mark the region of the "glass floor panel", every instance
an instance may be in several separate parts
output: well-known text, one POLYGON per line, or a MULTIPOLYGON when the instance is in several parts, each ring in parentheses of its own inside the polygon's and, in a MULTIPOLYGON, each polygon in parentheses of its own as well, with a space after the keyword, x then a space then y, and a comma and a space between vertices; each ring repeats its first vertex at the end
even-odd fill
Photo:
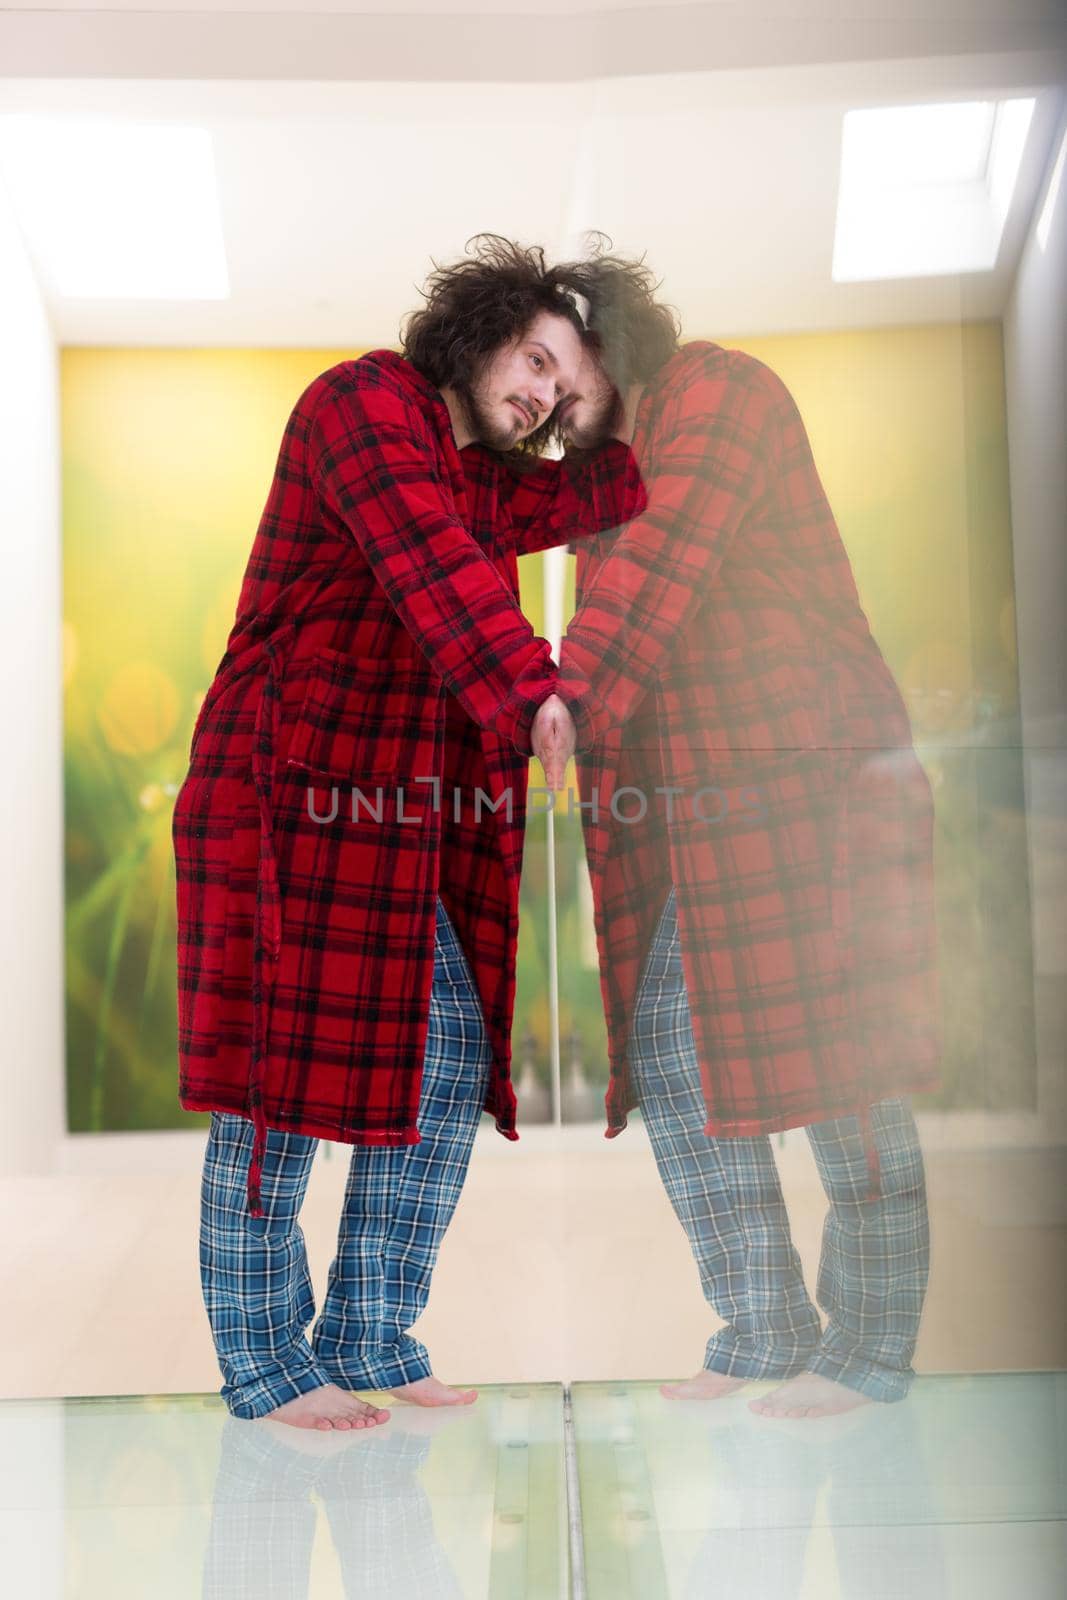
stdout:
POLYGON ((668 1401, 653 1383, 578 1383, 568 1399, 558 1384, 486 1386, 470 1409, 428 1411, 397 1404, 381 1430, 326 1435, 230 1418, 218 1396, 123 1397, 0 1402, 0 1531, 5 1592, 24 1600, 244 1600, 484 1600, 564 1600, 712 1600, 956 1600, 1045 1600, 1063 1593, 1067 1374, 920 1378, 907 1402, 816 1422, 759 1419, 746 1406, 761 1384, 714 1403, 668 1401))
POLYGON ((331 1434, 230 1418, 218 1396, 129 1397, 0 1402, 0 1528, 5 1594, 24 1600, 321 1600, 469 1600, 556 1599, 568 1591, 568 1558, 562 1389, 557 1385, 485 1386, 473 1406, 433 1411, 396 1404, 389 1422, 374 1430, 331 1434))
POLYGON ((571 1399, 581 1510, 584 1586, 588 1600, 685 1600, 718 1595, 766 1600, 941 1600, 1011 1595, 1036 1600, 1064 1593, 1065 1438, 1067 1373, 920 1378, 904 1404, 864 1407, 836 1418, 813 1421, 761 1418, 748 1410, 748 1400, 774 1385, 756 1384, 716 1402, 666 1400, 655 1383, 576 1383, 571 1399))

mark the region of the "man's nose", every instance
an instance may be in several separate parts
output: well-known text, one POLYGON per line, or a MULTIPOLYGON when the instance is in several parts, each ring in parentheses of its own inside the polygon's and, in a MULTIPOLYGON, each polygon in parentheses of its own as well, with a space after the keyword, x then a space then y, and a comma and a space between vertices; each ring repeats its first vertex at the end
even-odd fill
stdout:
POLYGON ((535 400, 541 413, 546 413, 550 411, 555 402, 555 382, 551 378, 545 377, 535 382, 531 388, 531 398, 535 400))

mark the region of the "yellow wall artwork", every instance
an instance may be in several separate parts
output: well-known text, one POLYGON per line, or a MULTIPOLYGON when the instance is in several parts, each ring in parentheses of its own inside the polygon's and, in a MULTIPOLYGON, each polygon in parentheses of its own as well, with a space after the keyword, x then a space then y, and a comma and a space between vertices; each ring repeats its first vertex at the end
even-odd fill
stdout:
MULTIPOLYGON (((67 1070, 69 1121, 72 1131, 190 1127, 176 1100, 174 892, 170 815, 197 709, 226 645, 241 579, 289 410, 311 377, 359 350, 176 350, 68 348, 62 354, 65 710, 67 1070)), ((938 803, 938 875, 948 1055, 942 1104, 1032 1105, 1034 1071, 1029 932, 1001 339, 993 323, 731 340, 775 367, 798 398, 874 631, 904 691, 938 803)), ((598 1102, 607 1072, 578 825, 561 818, 556 825, 559 949, 586 953, 562 963, 560 999, 565 1074, 576 1059, 598 1102)), ((548 1048, 545 822, 529 824, 516 1025, 516 1072, 525 1056, 543 1076, 548 1048)), ((543 626, 541 557, 521 561, 523 604, 538 630, 543 626)), ((567 604, 573 601, 573 559, 568 557, 567 604)))

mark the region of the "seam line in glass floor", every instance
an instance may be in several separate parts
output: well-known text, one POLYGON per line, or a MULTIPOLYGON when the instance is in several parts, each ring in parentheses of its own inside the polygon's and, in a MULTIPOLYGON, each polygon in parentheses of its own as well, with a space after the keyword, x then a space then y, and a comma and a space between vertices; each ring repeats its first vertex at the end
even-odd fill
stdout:
POLYGON ((570 1564, 570 1600, 586 1600, 586 1590, 581 1500, 573 1417, 571 1386, 567 1382, 563 1387, 563 1422, 565 1465, 565 1485, 568 1519, 570 1564))

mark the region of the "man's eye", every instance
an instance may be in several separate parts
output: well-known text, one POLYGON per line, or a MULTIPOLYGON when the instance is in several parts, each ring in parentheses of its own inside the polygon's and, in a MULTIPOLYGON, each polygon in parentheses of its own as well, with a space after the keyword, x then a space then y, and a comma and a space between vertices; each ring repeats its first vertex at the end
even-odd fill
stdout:
POLYGON ((543 369, 544 365, 543 358, 535 354, 530 357, 536 368, 539 371, 543 369))

